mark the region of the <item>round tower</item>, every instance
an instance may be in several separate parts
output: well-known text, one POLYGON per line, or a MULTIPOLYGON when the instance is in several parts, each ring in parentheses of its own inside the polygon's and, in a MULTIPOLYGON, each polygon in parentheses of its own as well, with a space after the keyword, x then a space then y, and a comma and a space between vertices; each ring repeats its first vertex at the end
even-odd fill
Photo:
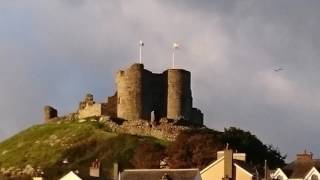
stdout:
POLYGON ((167 118, 172 119, 180 119, 189 120, 191 115, 192 107, 192 100, 191 89, 190 85, 191 73, 188 71, 181 69, 170 69, 165 72, 167 81, 167 118))
POLYGON ((116 80, 117 92, 117 117, 120 118, 128 120, 133 120, 142 118, 141 117, 143 108, 142 107, 142 99, 143 77, 143 72, 144 68, 143 64, 133 64, 131 67, 124 71, 119 71, 117 74, 116 80))

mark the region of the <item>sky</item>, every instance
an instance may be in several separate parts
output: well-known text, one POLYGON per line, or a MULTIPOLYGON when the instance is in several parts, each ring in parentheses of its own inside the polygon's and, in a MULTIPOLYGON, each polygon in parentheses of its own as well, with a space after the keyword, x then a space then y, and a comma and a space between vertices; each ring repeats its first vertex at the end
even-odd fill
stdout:
POLYGON ((316 158, 320 158, 320 144, 318 140, 320 121, 320 38, 319 34, 320 22, 320 1, 312 0, 270 0, 266 1, 248 0, 171 0, 30 0, 26 1, 16 0, 0 0, 0 139, 5 139, 20 131, 33 125, 43 123, 43 106, 52 105, 62 114, 75 111, 79 102, 86 93, 93 93, 97 102, 105 101, 107 97, 113 95, 115 90, 115 74, 118 70, 127 68, 130 64, 138 62, 139 39, 145 42, 142 54, 145 68, 160 73, 171 67, 171 47, 173 42, 177 42, 182 46, 176 53, 176 66, 192 72, 192 89, 194 106, 202 110, 205 118, 204 122, 207 127, 222 131, 226 127, 235 126, 253 133, 266 144, 272 144, 284 154, 288 155, 287 161, 293 160, 296 154, 306 149, 313 152, 316 158), (274 71, 281 67, 283 71, 274 71))

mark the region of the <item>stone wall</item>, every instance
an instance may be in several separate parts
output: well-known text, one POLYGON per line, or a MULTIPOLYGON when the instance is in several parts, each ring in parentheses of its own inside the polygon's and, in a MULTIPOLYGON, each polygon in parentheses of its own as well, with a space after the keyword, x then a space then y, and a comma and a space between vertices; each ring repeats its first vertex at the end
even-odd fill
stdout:
POLYGON ((113 107, 116 107, 116 95, 108 98, 108 102, 106 103, 96 103, 92 94, 87 94, 84 99, 84 101, 81 101, 79 104, 78 114, 78 118, 83 119, 81 118, 94 117, 94 116, 99 117, 105 115, 113 116, 116 113, 113 111, 117 110, 113 107))
POLYGON ((80 118, 84 118, 96 116, 98 117, 102 115, 104 115, 103 112, 103 106, 106 104, 95 103, 97 104, 88 105, 84 108, 79 110, 78 113, 78 117, 80 118))
POLYGON ((203 113, 201 112, 202 111, 196 108, 192 108, 192 112, 190 121, 195 124, 199 125, 203 125, 203 113))
POLYGON ((112 96, 108 97, 107 102, 104 107, 104 114, 108 115, 112 117, 117 117, 117 92, 112 96))
POLYGON ((144 120, 138 120, 124 121, 120 123, 118 123, 114 121, 108 117, 102 117, 101 116, 100 121, 104 123, 106 126, 111 132, 128 134, 144 136, 150 136, 170 141, 174 141, 179 134, 183 131, 191 129, 200 128, 202 128, 202 126, 192 126, 191 124, 187 126, 177 125, 172 121, 171 123, 169 119, 163 118, 156 124, 152 123, 151 123, 144 120))

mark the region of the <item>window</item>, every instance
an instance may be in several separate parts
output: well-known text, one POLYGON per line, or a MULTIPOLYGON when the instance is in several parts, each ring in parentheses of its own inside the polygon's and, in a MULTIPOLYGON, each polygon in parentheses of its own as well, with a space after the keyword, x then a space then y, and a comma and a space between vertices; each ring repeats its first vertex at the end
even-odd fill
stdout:
POLYGON ((314 174, 311 176, 311 180, 319 180, 318 176, 314 174))

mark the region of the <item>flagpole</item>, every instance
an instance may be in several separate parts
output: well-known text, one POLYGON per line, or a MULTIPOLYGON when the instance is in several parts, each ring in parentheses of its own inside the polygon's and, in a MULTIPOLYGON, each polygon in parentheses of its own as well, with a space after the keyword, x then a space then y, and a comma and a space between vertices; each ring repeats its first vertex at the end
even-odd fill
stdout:
POLYGON ((175 49, 173 49, 172 60, 172 69, 174 69, 175 65, 175 49))
POLYGON ((173 47, 171 48, 173 48, 172 57, 172 67, 174 70, 175 66, 175 50, 179 48, 179 44, 175 43, 173 43, 173 47))
POLYGON ((143 47, 139 46, 139 63, 142 64, 142 48, 143 47))
POLYGON ((139 45, 139 63, 142 64, 142 46, 144 46, 144 44, 142 40, 140 40, 139 45))

